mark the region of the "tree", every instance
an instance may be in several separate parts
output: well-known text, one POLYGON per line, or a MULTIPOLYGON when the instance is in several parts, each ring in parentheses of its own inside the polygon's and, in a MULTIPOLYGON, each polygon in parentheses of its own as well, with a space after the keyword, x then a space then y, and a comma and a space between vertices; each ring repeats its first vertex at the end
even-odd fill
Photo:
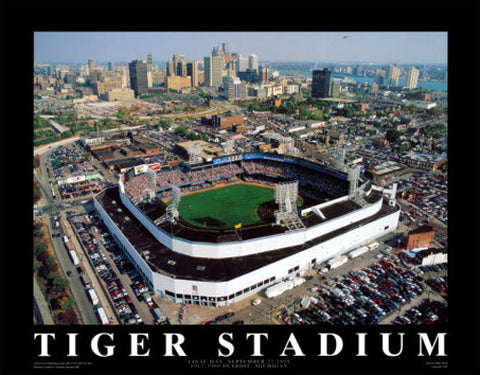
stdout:
POLYGON ((59 306, 62 310, 69 310, 75 305, 75 301, 73 297, 74 296, 68 295, 70 296, 64 296, 60 298, 59 299, 57 302, 59 306))
POLYGON ((393 143, 397 141, 401 134, 401 133, 399 130, 395 129, 388 129, 386 132, 386 139, 391 143, 393 143))
MULTIPOLYGON (((33 193, 33 197, 34 203, 37 203, 40 199, 41 198, 41 194, 40 189, 38 185, 35 180, 34 184, 33 193)), ((43 236, 43 231, 42 234, 43 236)))
POLYGON ((51 281, 55 279, 55 278, 59 276, 59 274, 55 271, 51 271, 53 272, 49 272, 46 276, 47 279, 51 281))
POLYGON ((66 278, 63 276, 58 275, 53 281, 53 290, 59 292, 65 291, 69 286, 70 285, 70 281, 66 278))
POLYGON ((44 242, 39 242, 41 243, 34 244, 33 250, 34 248, 34 254, 37 256, 41 254, 42 253, 46 252, 48 249, 48 247, 46 243, 44 242))
POLYGON ((56 258, 53 256, 47 256, 49 257, 45 258, 43 262, 46 267, 50 270, 53 270, 56 264, 56 258))

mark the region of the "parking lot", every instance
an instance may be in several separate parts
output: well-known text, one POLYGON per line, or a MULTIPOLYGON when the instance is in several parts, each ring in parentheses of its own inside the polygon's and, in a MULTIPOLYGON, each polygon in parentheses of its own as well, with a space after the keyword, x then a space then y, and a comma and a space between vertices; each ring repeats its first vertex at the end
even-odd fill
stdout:
POLYGON ((424 173, 416 172, 411 174, 408 178, 399 181, 398 187, 399 191, 403 191, 399 195, 410 204, 414 209, 406 211, 406 215, 411 222, 419 217, 428 217, 428 215, 440 221, 447 226, 448 222, 448 210, 447 208, 448 196, 447 192, 448 188, 448 180, 446 177, 434 175, 433 173, 424 173))
MULTIPOLYGON (((126 325, 149 324, 154 324, 160 317, 155 318, 155 314, 151 310, 157 307, 152 300, 149 304, 147 300, 151 293, 130 264, 124 257, 96 215, 91 212, 84 215, 70 214, 70 221, 88 258, 88 262, 101 284, 101 290, 97 290, 97 293, 104 293, 120 324, 126 325)), ((88 289, 91 285, 83 285, 88 289)))
POLYGON ((98 170, 93 164, 86 160, 84 151, 75 145, 67 147, 60 146, 50 153, 48 161, 45 161, 45 166, 50 185, 51 192, 53 197, 65 200, 85 197, 100 192, 104 186, 102 172, 98 170))
MULTIPOLYGON (((92 211, 86 215, 71 215, 70 220, 76 231, 91 265, 99 280, 120 324, 334 324, 391 324, 393 320, 421 303, 427 294, 442 302, 447 290, 446 264, 431 266, 413 266, 404 262, 387 243, 392 244, 400 233, 392 233, 379 240, 380 246, 354 259, 350 259, 346 264, 325 274, 318 273, 318 269, 310 269, 302 276, 307 282, 274 298, 267 298, 264 290, 232 306, 214 307, 177 304, 153 294, 146 282, 142 280, 130 262, 117 246, 99 218, 92 211)), ((401 324, 407 320, 396 320, 394 324, 401 324)))
POLYGON ((408 267, 394 254, 389 254, 374 264, 360 270, 349 272, 339 277, 335 277, 322 284, 317 293, 313 295, 307 300, 302 301, 303 306, 296 305, 289 306, 281 311, 280 317, 285 324, 377 324, 388 323, 394 315, 400 313, 413 302, 417 302, 424 297, 429 286, 438 286, 439 293, 445 293, 445 280, 441 283, 437 278, 424 280, 418 272, 414 272, 408 267))

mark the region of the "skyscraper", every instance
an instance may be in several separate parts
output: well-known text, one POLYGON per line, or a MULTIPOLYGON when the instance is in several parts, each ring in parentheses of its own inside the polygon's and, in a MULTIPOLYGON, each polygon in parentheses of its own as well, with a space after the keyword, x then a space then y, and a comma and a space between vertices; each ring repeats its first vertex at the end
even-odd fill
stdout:
POLYGON ((398 86, 399 79, 400 75, 400 70, 398 67, 391 65, 389 65, 388 72, 388 79, 387 81, 389 86, 398 86))
POLYGON ((172 59, 171 59, 167 62, 166 67, 166 75, 168 76, 172 76, 176 75, 176 67, 174 67, 174 63, 172 59))
POLYGON ((191 86, 193 87, 197 87, 199 82, 199 61, 190 61, 186 63, 187 75, 191 77, 191 86))
POLYGON ((419 70, 413 67, 410 67, 407 72, 406 84, 405 87, 411 89, 413 89, 417 87, 417 85, 419 74, 419 70))
POLYGON ((210 87, 214 87, 218 88, 218 87, 222 86, 222 72, 224 65, 224 59, 223 55, 221 56, 209 56, 204 58, 204 66, 205 86, 210 87))
POLYGON ((95 67, 95 64, 94 59, 88 59, 88 67, 90 73, 95 67))
POLYGON ((242 58, 240 54, 237 54, 236 57, 236 71, 237 75, 239 72, 245 72, 248 68, 249 62, 248 58, 242 58))
POLYGON ((151 52, 150 51, 147 55, 147 70, 151 72, 152 70, 153 72, 153 61, 151 52))
POLYGON ((357 76, 361 76, 363 73, 363 65, 360 65, 360 64, 356 66, 355 73, 357 76))
POLYGON ((187 64, 182 55, 177 65, 176 75, 178 76, 185 77, 187 76, 187 64))
POLYGON ((217 47, 213 47, 212 54, 212 56, 220 56, 224 57, 224 52, 221 46, 215 46, 217 47))
POLYGON ((340 82, 336 81, 331 81, 330 90, 330 95, 328 96, 334 97, 334 98, 339 96, 341 86, 340 82))
POLYGON ((225 95, 227 100, 244 99, 247 97, 247 92, 246 83, 241 81, 238 77, 224 77, 224 83, 225 95))
POLYGON ((383 85, 385 84, 386 76, 386 71, 381 69, 376 69, 375 72, 375 83, 379 85, 383 85))
POLYGON ((177 75, 178 63, 178 57, 175 53, 173 56, 173 73, 174 71, 173 75, 177 75))
POLYGON ((115 71, 116 67, 115 68, 115 63, 112 61, 111 60, 108 64, 108 70, 111 71, 115 71))
POLYGON ((152 71, 153 73, 153 65, 152 54, 149 52, 147 55, 147 87, 150 88, 153 86, 152 71))
POLYGON ((254 54, 253 54, 249 56, 249 62, 248 66, 250 70, 258 71, 258 59, 256 55, 254 54))
POLYGON ((331 72, 329 68, 325 68, 321 70, 314 70, 312 73, 312 89, 311 96, 314 97, 324 98, 329 96, 330 92, 331 78, 331 72))
POLYGON ((143 61, 139 60, 135 60, 129 63, 129 68, 131 88, 135 91, 135 96, 137 97, 148 88, 147 68, 147 64, 143 61))
POLYGON ((228 45, 229 44, 225 42, 223 43, 222 44, 222 48, 224 56, 229 56, 228 45))

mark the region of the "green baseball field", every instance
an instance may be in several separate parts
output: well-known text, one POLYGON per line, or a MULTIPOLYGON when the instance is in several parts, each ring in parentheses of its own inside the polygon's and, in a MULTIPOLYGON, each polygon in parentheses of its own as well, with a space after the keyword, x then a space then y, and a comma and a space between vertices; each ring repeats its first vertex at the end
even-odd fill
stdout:
POLYGON ((245 184, 235 184, 214 189, 196 193, 190 195, 182 196, 178 209, 180 215, 192 224, 209 227, 230 227, 240 224, 244 225, 262 221, 257 212, 261 204, 275 199, 274 189, 255 185, 245 184))

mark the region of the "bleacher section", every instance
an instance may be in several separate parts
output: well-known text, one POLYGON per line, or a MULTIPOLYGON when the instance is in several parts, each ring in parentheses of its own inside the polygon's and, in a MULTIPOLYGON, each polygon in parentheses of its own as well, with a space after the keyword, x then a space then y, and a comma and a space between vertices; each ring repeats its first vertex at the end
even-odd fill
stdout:
POLYGON ((125 184, 126 195, 133 201, 137 202, 144 198, 144 191, 149 188, 159 193, 161 197, 168 197, 171 193, 171 186, 179 186, 182 193, 192 192, 207 189, 219 184, 235 182, 241 180, 271 185, 280 181, 299 181, 300 195, 316 201, 325 201, 348 193, 348 182, 327 174, 322 174, 303 165, 267 159, 246 159, 242 161, 228 162, 224 164, 211 164, 193 168, 186 167, 168 170, 161 170, 156 173, 154 186, 150 186, 151 182, 147 174, 130 175, 125 184))

